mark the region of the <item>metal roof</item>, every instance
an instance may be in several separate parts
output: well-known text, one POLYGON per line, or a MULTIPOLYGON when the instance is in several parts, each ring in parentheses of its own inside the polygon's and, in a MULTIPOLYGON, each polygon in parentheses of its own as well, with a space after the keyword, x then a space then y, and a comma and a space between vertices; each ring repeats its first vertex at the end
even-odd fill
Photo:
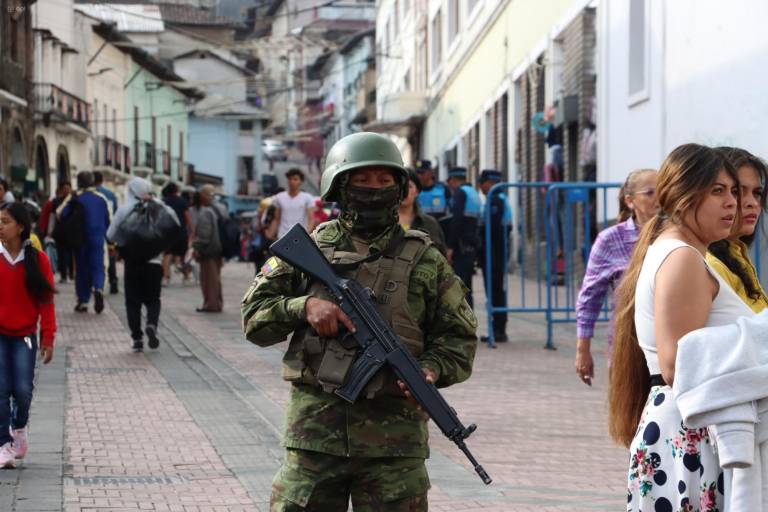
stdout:
POLYGON ((164 31, 165 29, 160 7, 158 5, 93 3, 85 4, 77 3, 74 7, 89 16, 108 22, 116 23, 118 31, 125 32, 147 32, 151 33, 164 31))

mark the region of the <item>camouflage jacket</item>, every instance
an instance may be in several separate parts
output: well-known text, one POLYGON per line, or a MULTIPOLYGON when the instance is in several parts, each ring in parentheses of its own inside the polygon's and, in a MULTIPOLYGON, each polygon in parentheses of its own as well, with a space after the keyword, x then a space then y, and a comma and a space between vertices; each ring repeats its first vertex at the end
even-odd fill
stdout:
MULTIPOLYGON (((402 396, 377 396, 372 399, 361 398, 352 405, 318 387, 293 383, 288 407, 284 443, 286 447, 310 450, 341 456, 360 457, 428 457, 428 432, 424 414, 402 396)), ((437 387, 445 387, 465 380, 470 376, 476 347, 477 320, 465 299, 466 288, 437 249, 431 245, 423 254, 411 273, 408 294, 408 311, 425 332, 424 351, 418 359, 422 367, 432 370, 437 375, 437 387)), ((255 278, 242 303, 243 330, 248 340, 260 346, 268 346, 285 340, 288 334, 306 323, 305 304, 308 296, 298 294, 307 289, 305 278, 299 271, 274 257, 255 278)), ((356 251, 350 235, 337 221, 332 221, 313 233, 316 239, 332 243, 341 250, 356 251)), ((383 251, 399 226, 371 241, 371 251, 383 251)))

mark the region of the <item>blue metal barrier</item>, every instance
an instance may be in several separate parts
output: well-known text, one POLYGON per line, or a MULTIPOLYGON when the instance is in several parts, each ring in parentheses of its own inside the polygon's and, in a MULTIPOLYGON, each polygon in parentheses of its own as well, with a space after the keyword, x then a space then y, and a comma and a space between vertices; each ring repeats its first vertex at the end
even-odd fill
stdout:
MULTIPOLYGON (((490 217, 490 209, 486 209, 484 226, 485 250, 485 276, 486 306, 488 321, 488 346, 495 347, 493 332, 493 313, 544 313, 547 324, 547 340, 544 348, 555 349, 553 341, 553 328, 555 323, 574 322, 576 301, 583 273, 578 271, 586 267, 593 237, 597 231, 604 229, 610 225, 605 206, 607 202, 618 198, 609 196, 608 190, 620 187, 620 183, 596 183, 592 182, 554 183, 533 182, 529 183, 498 183, 489 190, 488 198, 507 189, 517 189, 517 208, 513 222, 513 228, 518 236, 517 259, 520 270, 519 280, 520 286, 519 304, 515 306, 501 306, 492 304, 492 249, 490 217), (521 205, 521 193, 530 193, 540 191, 543 208, 534 208, 534 219, 526 218, 521 205), (602 194, 602 222, 598 224, 595 214, 590 208, 590 203, 596 204, 598 191, 602 194), (583 232, 581 237, 576 237, 577 218, 579 205, 583 211, 583 232), (528 301, 528 285, 533 288, 536 301, 528 301), (528 276, 529 266, 533 267, 533 284, 528 276), (527 260, 528 256, 536 259, 531 266, 527 260), (528 250, 528 242, 534 243, 533 251, 528 250), (583 263, 579 267, 577 258, 583 263)), ((505 272, 504 294, 509 300, 510 296, 507 292, 508 273, 505 272)), ((607 304, 600 320, 608 320, 607 304)), ((505 232, 505 248, 510 246, 505 232)))

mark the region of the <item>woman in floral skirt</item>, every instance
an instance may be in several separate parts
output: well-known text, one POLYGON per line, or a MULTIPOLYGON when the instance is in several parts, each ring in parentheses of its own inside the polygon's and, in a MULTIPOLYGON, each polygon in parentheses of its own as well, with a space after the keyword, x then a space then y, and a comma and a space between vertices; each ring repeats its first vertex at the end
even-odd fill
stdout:
POLYGON ((609 430, 614 439, 630 448, 627 510, 635 512, 722 512, 724 484, 722 470, 707 429, 690 429, 684 424, 672 395, 678 339, 698 328, 732 323, 740 316, 750 316, 752 312, 706 262, 704 256, 711 243, 728 237, 739 225, 739 192, 736 172, 720 153, 705 146, 686 144, 673 150, 663 164, 658 177, 657 194, 660 212, 644 226, 620 289, 617 309, 614 354, 610 375, 609 401, 610 405, 609 430))

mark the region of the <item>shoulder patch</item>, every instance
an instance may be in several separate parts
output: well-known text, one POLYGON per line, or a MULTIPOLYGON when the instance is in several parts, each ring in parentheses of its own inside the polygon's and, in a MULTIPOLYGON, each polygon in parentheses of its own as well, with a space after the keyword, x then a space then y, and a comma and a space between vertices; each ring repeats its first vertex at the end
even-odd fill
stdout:
POLYGON ((280 266, 280 261, 274 256, 269 258, 261 268, 261 273, 266 276, 271 274, 277 271, 280 266))

